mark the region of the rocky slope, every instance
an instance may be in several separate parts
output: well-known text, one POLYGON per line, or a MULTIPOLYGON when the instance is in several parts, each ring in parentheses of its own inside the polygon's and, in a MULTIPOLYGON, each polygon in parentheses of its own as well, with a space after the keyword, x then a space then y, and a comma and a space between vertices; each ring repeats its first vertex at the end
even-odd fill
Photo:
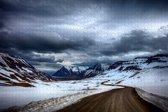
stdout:
POLYGON ((23 59, 21 58, 13 57, 7 54, 1 53, 0 54, 0 85, 3 86, 23 86, 27 87, 32 86, 34 85, 31 83, 36 83, 36 80, 47 81, 51 81, 52 79, 50 77, 43 73, 37 70, 31 65, 23 59))

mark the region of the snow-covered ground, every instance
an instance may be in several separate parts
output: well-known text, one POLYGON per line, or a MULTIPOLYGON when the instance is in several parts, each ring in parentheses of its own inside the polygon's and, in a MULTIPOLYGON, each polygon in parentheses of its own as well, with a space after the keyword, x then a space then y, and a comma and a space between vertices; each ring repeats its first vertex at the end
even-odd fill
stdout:
POLYGON ((160 69, 152 69, 144 70, 132 77, 127 79, 127 80, 122 81, 121 83, 122 85, 126 85, 139 88, 150 93, 156 94, 156 95, 168 97, 168 68, 164 68, 160 69))
POLYGON ((29 103, 33 101, 46 100, 52 98, 58 98, 68 96, 72 96, 77 94, 79 95, 75 100, 73 99, 75 101, 83 97, 93 94, 99 93, 101 92, 110 90, 116 88, 120 88, 118 87, 113 87, 105 86, 101 85, 99 81, 88 79, 84 80, 65 81, 49 82, 35 81, 39 83, 33 84, 37 87, 20 87, 0 86, 0 98, 2 102, 0 104, 0 109, 9 108, 7 107, 16 106, 22 106, 29 103))
POLYGON ((122 71, 114 70, 106 71, 102 74, 95 77, 90 78, 82 80, 65 81, 49 82, 36 81, 37 83, 33 84, 37 87, 12 87, 0 86, 0 98, 1 100, 0 109, 5 108, 6 108, 17 105, 17 106, 21 106, 29 103, 33 101, 45 100, 41 102, 49 101, 51 101, 46 99, 49 99, 54 98, 54 100, 64 98, 65 100, 66 101, 61 100, 58 100, 61 102, 56 103, 53 104, 56 106, 49 106, 55 108, 48 108, 48 110, 57 109, 61 108, 59 104, 63 101, 61 105, 67 105, 75 102, 82 98, 90 95, 117 88, 119 88, 120 87, 106 86, 101 84, 101 83, 106 81, 106 84, 123 85, 135 87, 139 88, 148 92, 162 96, 168 97, 168 68, 162 68, 160 69, 148 69, 139 71, 133 70, 135 71, 122 71))
POLYGON ((149 102, 154 105, 158 107, 159 108, 160 108, 166 112, 168 112, 168 98, 163 97, 150 93, 147 92, 140 89, 136 88, 136 90, 139 96, 146 101, 149 102))
POLYGON ((160 68, 158 69, 146 69, 139 71, 122 71, 122 72, 117 70, 113 70, 107 71, 104 73, 107 75, 101 75, 97 77, 94 78, 94 80, 109 80, 106 84, 123 85, 139 88, 147 92, 155 94, 161 96, 168 97, 168 68, 160 68))

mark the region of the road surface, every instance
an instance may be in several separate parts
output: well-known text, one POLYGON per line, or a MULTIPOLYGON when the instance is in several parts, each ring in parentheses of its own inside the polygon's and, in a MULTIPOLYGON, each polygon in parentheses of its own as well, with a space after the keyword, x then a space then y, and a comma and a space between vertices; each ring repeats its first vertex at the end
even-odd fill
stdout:
POLYGON ((61 110, 57 111, 58 112, 165 112, 155 106, 145 101, 139 97, 134 88, 128 87, 124 87, 126 88, 117 89, 102 93, 90 96, 83 99, 75 104, 69 106, 61 110))

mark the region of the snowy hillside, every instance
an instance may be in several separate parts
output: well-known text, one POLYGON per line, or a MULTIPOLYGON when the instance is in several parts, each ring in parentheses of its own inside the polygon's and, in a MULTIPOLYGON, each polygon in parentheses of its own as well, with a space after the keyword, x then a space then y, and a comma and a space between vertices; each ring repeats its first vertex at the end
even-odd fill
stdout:
POLYGON ((113 64, 108 68, 110 69, 118 69, 120 71, 135 70, 140 70, 152 68, 159 68, 168 67, 168 55, 166 54, 156 54, 158 55, 147 57, 139 57, 132 59, 134 60, 124 61, 119 61, 113 64))
POLYGON ((77 79, 81 79, 80 74, 81 73, 79 69, 74 71, 73 70, 72 68, 64 67, 64 66, 61 68, 52 75, 53 78, 61 80, 68 80, 77 79))
POLYGON ((94 77, 94 80, 107 80, 107 84, 119 85, 123 85, 140 88, 151 93, 161 95, 159 96, 164 96, 168 97, 168 55, 166 54, 158 54, 158 55, 147 57, 138 57, 132 60, 126 61, 119 61, 109 66, 109 69, 102 73, 105 75, 100 75, 96 77, 94 77))
POLYGON ((29 86, 33 86, 32 82, 33 83, 37 82, 35 81, 38 80, 47 81, 51 81, 51 80, 48 76, 41 72, 37 70, 31 65, 23 59, 10 56, 10 55, 2 53, 0 53, 0 85, 3 86, 23 86, 27 87, 29 86))
POLYGON ((135 58, 132 60, 122 61, 118 61, 110 65, 110 66, 106 64, 102 64, 98 63, 94 65, 84 69, 80 69, 80 67, 74 67, 70 68, 68 67, 64 67, 64 66, 57 71, 52 75, 54 78, 58 78, 64 80, 81 79, 93 77, 97 75, 102 74, 104 71, 113 70, 115 69, 119 71, 126 71, 141 70, 153 68, 159 68, 168 67, 168 55, 166 54, 158 54, 158 55, 147 57, 139 57, 135 58))

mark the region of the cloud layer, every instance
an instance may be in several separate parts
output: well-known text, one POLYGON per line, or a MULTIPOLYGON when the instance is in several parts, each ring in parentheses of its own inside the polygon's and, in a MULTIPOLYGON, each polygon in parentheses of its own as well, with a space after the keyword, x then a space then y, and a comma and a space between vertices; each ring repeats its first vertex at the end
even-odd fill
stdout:
POLYGON ((79 0, 42 0, 38 1, 32 0, 0 0, 0 40, 1 38, 0 47, 0 52, 4 52, 21 56, 40 69, 45 70, 46 67, 49 70, 53 70, 58 68, 62 65, 88 65, 92 63, 101 62, 103 63, 112 62, 117 59, 123 59, 127 57, 162 52, 168 52, 168 25, 167 27, 168 21, 168 0, 79 0))
POLYGON ((133 31, 130 33, 126 35, 122 35, 124 36, 119 40, 114 43, 108 48, 107 49, 102 51, 102 54, 107 55, 111 55, 122 54, 130 52, 134 52, 143 51, 149 52, 158 51, 163 51, 167 52, 168 50, 168 46, 167 44, 168 40, 168 36, 167 34, 163 36, 158 36, 160 37, 155 38, 151 35, 146 32, 139 30, 141 31, 133 31))

